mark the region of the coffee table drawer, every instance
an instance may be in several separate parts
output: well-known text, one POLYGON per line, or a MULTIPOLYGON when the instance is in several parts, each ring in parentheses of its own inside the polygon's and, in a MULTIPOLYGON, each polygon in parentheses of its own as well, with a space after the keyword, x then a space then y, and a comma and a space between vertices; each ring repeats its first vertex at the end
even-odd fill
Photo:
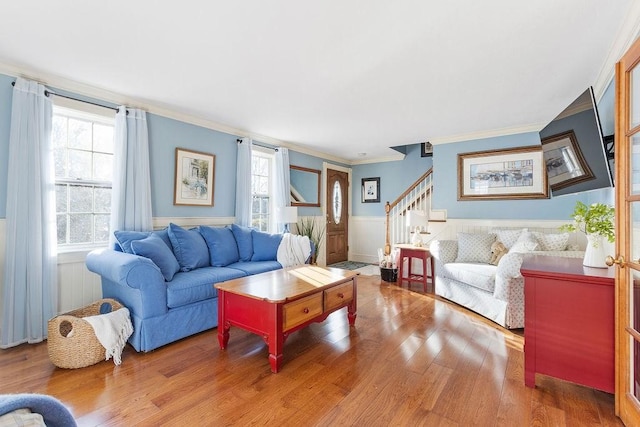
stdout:
POLYGON ((286 304, 283 307, 283 328, 285 331, 289 329, 305 322, 319 315, 323 312, 322 297, 322 293, 317 293, 286 304))
POLYGON ((353 298, 353 282, 352 281, 329 289, 324 291, 325 295, 325 299, 324 303, 325 305, 324 310, 327 311, 331 310, 344 304, 351 301, 353 298))

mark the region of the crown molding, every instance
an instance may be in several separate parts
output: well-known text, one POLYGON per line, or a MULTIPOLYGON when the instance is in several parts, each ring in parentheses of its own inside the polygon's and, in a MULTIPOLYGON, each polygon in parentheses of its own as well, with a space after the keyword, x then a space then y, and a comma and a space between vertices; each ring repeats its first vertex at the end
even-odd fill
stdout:
POLYGON ((532 132, 539 132, 547 123, 541 123, 539 124, 533 124, 515 127, 496 129, 448 136, 442 137, 430 138, 429 142, 434 145, 468 141, 482 139, 505 136, 513 135, 532 132))
POLYGON ((636 39, 640 33, 640 2, 633 1, 623 23, 619 28, 617 34, 593 86, 594 88, 594 94, 596 101, 600 100, 609 85, 613 80, 615 75, 615 65, 636 39))

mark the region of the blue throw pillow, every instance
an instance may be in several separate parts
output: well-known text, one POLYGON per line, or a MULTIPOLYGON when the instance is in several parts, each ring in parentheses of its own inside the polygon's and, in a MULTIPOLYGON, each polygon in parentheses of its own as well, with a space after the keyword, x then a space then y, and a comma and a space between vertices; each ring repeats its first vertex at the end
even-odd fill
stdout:
POLYGON ((117 241, 121 248, 122 252, 133 254, 131 243, 136 240, 141 240, 149 236, 152 232, 131 231, 121 230, 117 230, 119 231, 114 231, 114 235, 117 241))
POLYGON ((204 238, 209 249, 210 262, 211 266, 218 267, 223 267, 235 262, 239 261, 239 253, 235 238, 230 228, 226 227, 218 227, 200 226, 199 231, 204 238))
POLYGON ((264 261, 277 260, 277 251, 282 238, 282 234, 271 234, 254 230, 252 230, 253 250, 254 251, 252 256, 251 261, 264 261))
POLYGON ((189 271, 201 267, 209 266, 209 254, 207 245, 202 236, 197 229, 187 230, 175 224, 170 223, 168 233, 173 249, 174 254, 183 272, 189 271))
POLYGON ((143 239, 132 241, 131 246, 134 254, 148 258, 156 264, 160 269, 166 281, 171 281, 176 272, 180 271, 180 266, 173 253, 162 239, 161 237, 154 233, 143 239))
POLYGON ((252 229, 247 227, 240 226, 232 223, 232 231, 236 241, 239 253, 240 261, 251 261, 253 254, 253 250, 252 229))

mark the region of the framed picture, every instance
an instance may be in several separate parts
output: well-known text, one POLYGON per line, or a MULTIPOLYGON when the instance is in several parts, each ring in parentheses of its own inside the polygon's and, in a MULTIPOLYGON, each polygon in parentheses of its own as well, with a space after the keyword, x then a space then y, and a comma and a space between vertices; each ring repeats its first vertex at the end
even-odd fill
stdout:
POLYGON ((215 156, 211 154, 187 150, 180 148, 176 148, 175 153, 175 176, 174 199, 174 205, 213 206, 214 202, 214 182, 215 156))
POLYGON ((542 146, 548 179, 552 190, 558 190, 574 184, 595 178, 586 161, 579 147, 575 133, 571 130, 566 132, 546 137, 542 139, 542 146))
POLYGON ((380 203, 380 177, 374 178, 362 178, 362 203, 380 203))
POLYGON ((422 143, 421 144, 421 157, 429 157, 433 156, 433 145, 429 142, 424 142, 422 143))
POLYGON ((531 146, 511 149, 475 152, 458 154, 458 200, 489 200, 512 199, 537 199, 550 197, 542 150, 540 146, 531 146))

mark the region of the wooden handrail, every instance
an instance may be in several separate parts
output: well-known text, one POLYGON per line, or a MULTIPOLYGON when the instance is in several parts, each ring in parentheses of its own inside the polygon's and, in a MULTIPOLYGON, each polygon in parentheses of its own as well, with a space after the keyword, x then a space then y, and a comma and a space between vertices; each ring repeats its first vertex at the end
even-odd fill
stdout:
POLYGON ((430 175, 432 174, 432 172, 433 168, 431 168, 427 171, 419 178, 409 187, 394 201, 390 203, 388 202, 386 203, 390 206, 389 210, 390 209, 394 207, 406 196, 414 189, 424 180, 430 175))

